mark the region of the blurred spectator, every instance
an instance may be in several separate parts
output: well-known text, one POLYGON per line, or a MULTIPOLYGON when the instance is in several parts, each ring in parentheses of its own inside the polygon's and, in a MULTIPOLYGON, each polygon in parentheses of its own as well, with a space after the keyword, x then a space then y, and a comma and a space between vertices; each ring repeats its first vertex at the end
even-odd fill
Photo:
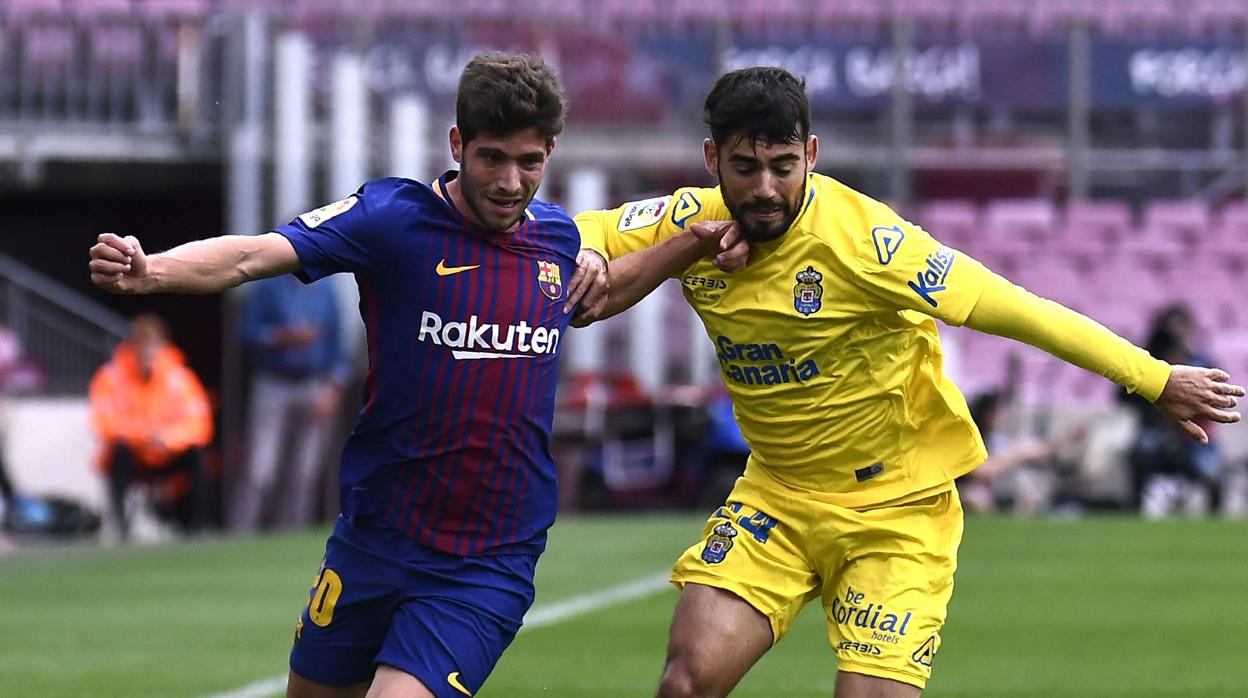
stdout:
MULTIPOLYGON (((1140 396, 1125 395, 1124 400, 1137 416, 1138 433, 1128 455, 1135 503, 1147 518, 1160 518, 1181 509, 1190 514, 1206 514, 1217 495, 1223 472, 1223 462, 1215 442, 1204 445, 1186 437, 1140 396)), ((1209 358, 1194 347, 1196 328, 1192 314, 1186 306, 1179 304, 1164 308, 1154 316, 1145 348, 1155 357, 1171 363, 1207 367, 1213 365, 1209 358)), ((1203 422, 1199 425, 1212 436, 1212 423, 1203 422)))
POLYGON ((111 361, 98 370, 90 385, 90 410, 93 427, 103 443, 97 465, 107 475, 112 512, 122 539, 128 538, 131 523, 126 500, 131 486, 137 482, 149 485, 157 515, 178 525, 184 531, 197 531, 205 520, 206 489, 201 449, 211 441, 213 427, 209 401, 199 379, 185 364, 182 352, 169 342, 166 323, 154 315, 141 315, 132 322, 129 337, 118 346, 111 361))
POLYGON ((303 284, 292 274, 256 282, 244 310, 243 331, 253 371, 249 423, 250 448, 241 484, 236 490, 232 525, 239 530, 253 529, 261 523, 263 506, 271 497, 276 484, 281 491, 274 517, 277 525, 309 525, 315 513, 316 487, 330 430, 330 420, 340 404, 349 369, 342 346, 338 308, 332 284, 303 284), (278 484, 284 447, 289 443, 292 453, 289 482, 278 484))
POLYGON ((3 398, 8 376, 20 357, 20 348, 15 335, 4 326, 0 326, 0 521, 3 517, 14 494, 11 482, 8 476, 5 460, 5 426, 3 416, 3 398))
POLYGON ((1015 437, 1007 434, 1003 424, 1008 394, 991 391, 976 396, 969 405, 971 415, 981 433, 989 455, 983 464, 957 481, 960 496, 966 509, 973 512, 992 512, 1005 507, 1019 516, 1032 516, 1049 513, 1062 491, 1063 475, 1071 471, 1060 455, 1063 448, 1082 439, 1081 431, 1065 435, 1060 439, 1044 439, 1032 437, 1015 437))

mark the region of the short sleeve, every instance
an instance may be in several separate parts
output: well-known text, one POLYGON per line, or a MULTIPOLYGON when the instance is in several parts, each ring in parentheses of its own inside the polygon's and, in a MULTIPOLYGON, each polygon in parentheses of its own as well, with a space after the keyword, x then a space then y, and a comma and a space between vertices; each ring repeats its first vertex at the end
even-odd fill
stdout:
POLYGON ((716 191, 712 189, 684 188, 671 195, 630 202, 614 209, 587 211, 579 214, 574 218, 581 233, 582 247, 602 252, 610 260, 654 246, 685 231, 692 223, 709 220, 727 220, 729 215, 716 191))
POLYGON ((865 207, 862 223, 851 233, 854 241, 853 276, 855 283, 878 299, 897 308, 919 311, 955 326, 963 324, 981 295, 991 273, 981 263, 959 251, 945 246, 921 228, 902 219, 885 205, 873 201, 865 207))
POLYGON ((306 283, 340 272, 367 272, 373 270, 385 257, 386 236, 393 234, 393 227, 386 219, 390 203, 393 199, 393 187, 387 185, 387 180, 375 180, 367 183, 351 196, 300 215, 290 222, 279 227, 274 231, 288 238, 296 252, 302 269, 295 275, 306 283))

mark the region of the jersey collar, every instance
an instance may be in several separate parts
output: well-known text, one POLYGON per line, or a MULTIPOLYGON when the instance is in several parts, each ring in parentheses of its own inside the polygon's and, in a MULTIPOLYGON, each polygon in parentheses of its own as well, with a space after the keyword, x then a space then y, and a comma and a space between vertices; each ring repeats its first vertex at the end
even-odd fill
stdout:
MULTIPOLYGON (((461 212, 455 204, 447 189, 449 182, 458 177, 459 173, 457 170, 447 170, 432 183, 431 187, 436 196, 440 199, 447 208, 457 216, 467 221, 467 217, 461 212)), ((537 220, 529 207, 525 208, 525 215, 528 221, 532 221, 537 220)))

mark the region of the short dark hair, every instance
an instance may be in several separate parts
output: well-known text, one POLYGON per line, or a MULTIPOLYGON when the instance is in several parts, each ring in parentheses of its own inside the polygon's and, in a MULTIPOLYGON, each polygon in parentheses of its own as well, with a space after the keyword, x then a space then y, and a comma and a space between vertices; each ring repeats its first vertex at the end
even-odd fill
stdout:
POLYGON ((456 105, 456 123, 465 144, 480 134, 503 136, 533 127, 550 142, 564 129, 566 93, 556 72, 538 56, 530 54, 514 54, 492 51, 476 55, 468 63, 460 77, 456 105))
POLYGON ((739 69, 726 73, 718 79, 707 96, 704 106, 704 123, 710 128, 712 140, 717 147, 725 145, 729 138, 739 134, 754 143, 760 140, 772 143, 803 143, 810 135, 811 122, 809 100, 805 91, 805 82, 783 68, 759 66, 739 69))

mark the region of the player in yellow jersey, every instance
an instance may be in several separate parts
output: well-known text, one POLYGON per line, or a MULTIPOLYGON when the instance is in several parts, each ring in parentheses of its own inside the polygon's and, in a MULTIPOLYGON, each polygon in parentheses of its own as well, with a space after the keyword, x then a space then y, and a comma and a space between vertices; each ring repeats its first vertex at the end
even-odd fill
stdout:
POLYGON ((838 663, 837 697, 917 697, 929 678, 951 594, 963 516, 953 481, 985 460, 984 446, 960 392, 943 373, 936 319, 1023 341, 1102 375, 1144 396, 1195 439, 1207 438, 1193 419, 1237 422, 1236 398, 1245 394, 1223 371, 1165 364, 1081 315, 1028 293, 897 216, 889 207, 813 171, 818 153, 803 83, 780 68, 749 68, 720 77, 706 99, 705 166, 720 181, 717 188, 682 188, 670 196, 577 215, 584 245, 610 257, 611 294, 603 316, 628 308, 669 276, 679 277, 713 344, 751 456, 727 501, 707 522, 702 539, 677 561, 671 578, 681 589, 658 696, 724 696, 782 635, 806 602, 821 600, 838 663), (703 256, 702 239, 740 233, 751 245, 749 266, 730 275, 703 256))

